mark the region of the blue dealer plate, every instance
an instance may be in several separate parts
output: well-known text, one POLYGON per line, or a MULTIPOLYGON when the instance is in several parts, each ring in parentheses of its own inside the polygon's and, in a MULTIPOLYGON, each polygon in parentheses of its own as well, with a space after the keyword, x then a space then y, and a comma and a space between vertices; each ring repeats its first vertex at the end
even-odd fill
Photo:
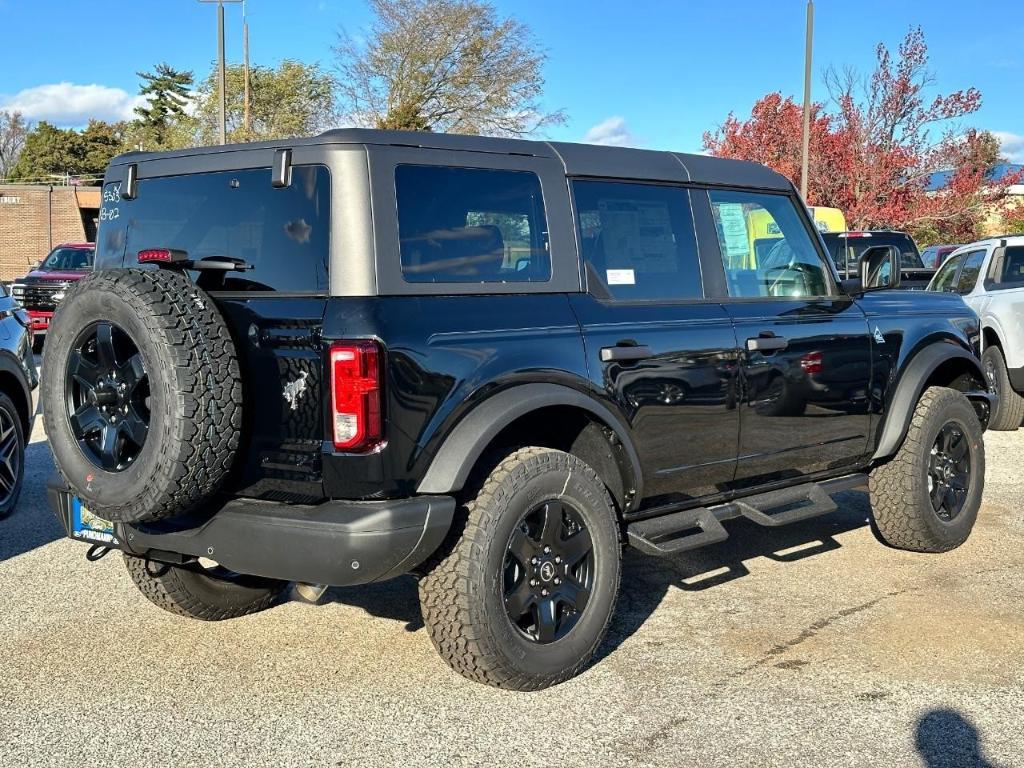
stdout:
POLYGON ((87 509, 78 497, 71 497, 71 506, 70 533, 73 538, 91 542, 105 544, 111 546, 119 546, 119 542, 116 536, 113 523, 96 516, 87 509))

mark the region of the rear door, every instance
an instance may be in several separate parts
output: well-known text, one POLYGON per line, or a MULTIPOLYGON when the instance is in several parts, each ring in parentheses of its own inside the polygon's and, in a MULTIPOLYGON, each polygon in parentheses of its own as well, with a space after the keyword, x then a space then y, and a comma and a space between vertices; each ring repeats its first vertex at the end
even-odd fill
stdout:
POLYGON ((322 165, 303 165, 298 152, 288 186, 273 187, 270 166, 183 174, 180 168, 140 165, 135 199, 106 198, 100 226, 100 265, 109 265, 112 253, 122 250, 124 266, 134 266, 140 249, 169 248, 185 251, 192 260, 223 256, 243 261, 248 270, 229 272, 210 283, 211 273, 191 273, 215 300, 231 330, 239 358, 244 401, 244 425, 233 490, 253 496, 295 501, 319 499, 322 491, 320 454, 323 440, 322 369, 319 341, 328 290, 330 207, 330 172, 322 165))
POLYGON ((703 192, 702 203, 710 206, 725 279, 724 305, 733 322, 740 352, 741 377, 739 458, 733 487, 749 487, 808 477, 857 465, 867 453, 870 418, 871 341, 866 317, 854 301, 840 293, 805 216, 800 214, 795 198, 787 194, 719 189, 703 192), (778 234, 769 248, 751 248, 747 234, 748 221, 768 216, 778 234))
POLYGON ((584 333, 589 372, 596 386, 630 425, 643 468, 646 497, 655 504, 721 492, 734 475, 739 425, 736 394, 736 340, 729 317, 721 305, 704 297, 689 191, 681 186, 577 179, 572 186, 588 292, 569 296, 584 333))

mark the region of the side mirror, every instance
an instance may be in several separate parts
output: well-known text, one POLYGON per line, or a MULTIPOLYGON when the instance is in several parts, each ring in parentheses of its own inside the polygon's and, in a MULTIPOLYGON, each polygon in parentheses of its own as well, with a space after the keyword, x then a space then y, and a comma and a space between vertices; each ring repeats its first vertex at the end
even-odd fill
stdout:
POLYGON ((29 271, 33 271, 38 270, 41 266, 42 262, 40 261, 36 261, 31 263, 29 267, 29 271))
POLYGON ((901 260, 899 250, 894 246, 879 246, 871 247, 865 250, 858 261, 861 286, 862 292, 885 289, 898 288, 901 278, 901 260))

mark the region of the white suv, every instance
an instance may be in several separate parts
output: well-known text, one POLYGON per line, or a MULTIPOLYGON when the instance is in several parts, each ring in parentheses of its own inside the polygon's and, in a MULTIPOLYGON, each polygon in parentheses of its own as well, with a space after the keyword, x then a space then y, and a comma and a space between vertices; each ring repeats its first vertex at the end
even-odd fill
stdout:
POLYGON ((988 426, 992 430, 1017 430, 1024 418, 1024 289, 1024 236, 1007 236, 989 239, 962 246, 949 255, 929 284, 928 290, 960 293, 968 305, 978 313, 982 324, 982 360, 984 369, 999 397, 999 401, 988 426))

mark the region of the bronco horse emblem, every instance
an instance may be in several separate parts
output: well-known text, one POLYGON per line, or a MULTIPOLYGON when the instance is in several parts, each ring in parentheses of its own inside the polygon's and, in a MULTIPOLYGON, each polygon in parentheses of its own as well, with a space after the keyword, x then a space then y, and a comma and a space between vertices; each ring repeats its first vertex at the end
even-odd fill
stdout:
POLYGON ((283 390, 283 397, 289 404, 292 410, 297 410, 300 397, 307 391, 306 380, 308 376, 308 372, 302 371, 297 379, 288 383, 283 390))

